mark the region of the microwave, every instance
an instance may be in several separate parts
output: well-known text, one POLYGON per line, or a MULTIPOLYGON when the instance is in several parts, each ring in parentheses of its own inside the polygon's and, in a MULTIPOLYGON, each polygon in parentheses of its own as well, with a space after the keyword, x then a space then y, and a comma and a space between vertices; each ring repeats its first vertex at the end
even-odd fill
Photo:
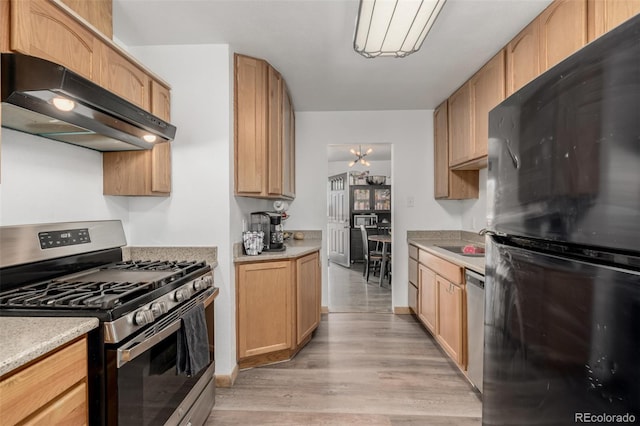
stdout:
POLYGON ((360 227, 362 224, 366 227, 375 226, 377 225, 377 221, 378 219, 376 214, 357 214, 359 215, 354 215, 354 227, 360 227))

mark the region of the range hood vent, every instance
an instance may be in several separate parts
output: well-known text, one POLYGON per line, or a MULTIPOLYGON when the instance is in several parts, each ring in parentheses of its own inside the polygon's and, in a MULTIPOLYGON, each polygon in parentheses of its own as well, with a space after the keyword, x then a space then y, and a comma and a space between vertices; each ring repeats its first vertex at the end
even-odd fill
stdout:
POLYGON ((146 150, 152 149, 155 143, 170 141, 175 137, 176 127, 60 65, 35 57, 14 53, 2 53, 1 76, 2 126, 31 134, 104 152, 113 151, 146 150))

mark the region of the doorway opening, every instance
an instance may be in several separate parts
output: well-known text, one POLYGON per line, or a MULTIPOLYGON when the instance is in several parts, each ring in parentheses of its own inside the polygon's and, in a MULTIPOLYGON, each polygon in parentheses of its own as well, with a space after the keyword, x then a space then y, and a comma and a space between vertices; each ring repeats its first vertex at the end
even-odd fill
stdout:
MULTIPOLYGON (((329 312, 354 312, 393 313, 392 296, 391 243, 387 244, 384 258, 386 262, 377 262, 375 267, 371 264, 368 281, 365 273, 365 242, 372 235, 389 235, 392 231, 393 216, 392 195, 392 144, 342 144, 328 146, 327 207, 327 240, 329 312), (360 224, 366 228, 364 238, 360 224)), ((369 242, 370 250, 382 251, 382 243, 369 242)))

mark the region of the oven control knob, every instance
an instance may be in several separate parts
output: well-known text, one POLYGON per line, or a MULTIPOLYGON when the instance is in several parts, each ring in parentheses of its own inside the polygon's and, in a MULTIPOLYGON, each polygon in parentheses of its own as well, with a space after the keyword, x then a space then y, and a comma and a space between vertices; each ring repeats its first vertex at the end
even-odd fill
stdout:
POLYGON ((151 307, 151 311, 155 319, 156 318, 157 318, 164 314, 168 312, 168 308, 166 302, 157 302, 152 304, 151 307))
POLYGON ((187 287, 183 287, 185 288, 178 289, 174 294, 174 300, 177 302, 181 302, 190 299, 192 295, 191 290, 187 287))
POLYGON ((134 316, 134 323, 137 325, 142 326, 150 323, 154 321, 155 320, 153 312, 149 309, 143 309, 138 311, 137 311, 134 316))
POLYGON ((194 291, 198 291, 209 288, 213 286, 213 278, 210 276, 205 276, 198 280, 194 281, 193 286, 194 291))
POLYGON ((204 288, 209 288, 213 287, 214 281, 213 277, 210 275, 208 275, 202 278, 202 279, 204 286, 204 288))

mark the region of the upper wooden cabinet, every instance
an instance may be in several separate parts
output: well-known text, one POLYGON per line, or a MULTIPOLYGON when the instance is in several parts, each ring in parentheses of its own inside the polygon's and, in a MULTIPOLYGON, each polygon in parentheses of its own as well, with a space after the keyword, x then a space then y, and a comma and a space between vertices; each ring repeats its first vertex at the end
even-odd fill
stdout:
POLYGON ((526 27, 510 42, 506 45, 506 95, 510 95, 532 80, 540 74, 539 41, 539 24, 536 19, 526 27))
POLYGON ((581 48, 588 43, 587 30, 587 4, 585 0, 556 0, 540 14, 537 19, 539 27, 539 44, 540 72, 544 72, 581 48))
POLYGON ((15 0, 10 2, 10 50, 46 59, 64 66, 83 76, 99 84, 99 74, 101 59, 100 41, 88 30, 49 1, 45 0, 33 0, 27 1, 15 0))
POLYGON ((235 125, 235 195, 262 198, 282 198, 293 199, 295 195, 295 130, 293 110, 285 81, 278 72, 265 61, 247 56, 235 54, 235 101, 234 105, 235 125))
POLYGON ((458 199, 477 198, 479 186, 479 172, 474 170, 462 170, 464 171, 453 170, 449 168, 449 154, 448 149, 449 145, 448 120, 448 101, 445 100, 434 112, 434 197, 438 199, 458 199))
POLYGON ((506 61, 507 65, 507 95, 511 95, 526 84, 588 43, 587 30, 587 0, 556 0, 550 5, 507 45, 506 61))
POLYGON ((85 0, 60 0, 68 6, 95 28, 109 38, 113 38, 112 11, 112 0, 93 0, 89 1, 85 0))
MULTIPOLYGON (((152 150, 141 151, 103 152, 103 195, 144 196, 168 196, 171 191, 171 146, 169 142, 157 143, 152 150)), ((156 81, 151 81, 151 113, 166 121, 170 121, 170 90, 156 81)))
POLYGON ((141 69, 118 52, 103 44, 103 51, 101 55, 99 84, 105 88, 125 99, 143 109, 150 111, 151 99, 151 77, 141 69))
POLYGON ((588 39, 591 41, 609 31, 640 12, 640 0, 587 0, 588 6, 588 39))
POLYGON ((471 138, 472 119, 471 102, 471 95, 469 82, 467 82, 448 98, 448 111, 449 157, 449 167, 454 166, 464 162, 468 159, 468 152, 470 152, 472 143, 471 138))
MULTIPOLYGON (((166 121, 170 120, 170 87, 144 68, 108 39, 111 35, 111 2, 107 0, 86 1, 74 0, 64 0, 64 4, 50 0, 3 0, 0 4, 0 24, 10 24, 2 25, 0 47, 5 51, 14 51, 46 59, 62 65, 166 121), (107 30, 107 36, 99 31, 107 30)), ((109 152, 103 154, 103 191, 104 195, 167 196, 171 189, 171 144, 166 142, 157 144, 151 151, 138 151, 109 152)))
POLYGON ((489 112, 505 99, 505 57, 504 50, 501 50, 471 78, 470 83, 472 118, 471 146, 467 156, 467 162, 460 167, 474 169, 486 167, 488 150, 488 132, 489 112))
POLYGON ((449 134, 449 166, 454 169, 475 170, 486 167, 487 161, 488 131, 488 112, 505 98, 504 51, 502 50, 488 62, 469 80, 449 98, 448 130, 449 134))

